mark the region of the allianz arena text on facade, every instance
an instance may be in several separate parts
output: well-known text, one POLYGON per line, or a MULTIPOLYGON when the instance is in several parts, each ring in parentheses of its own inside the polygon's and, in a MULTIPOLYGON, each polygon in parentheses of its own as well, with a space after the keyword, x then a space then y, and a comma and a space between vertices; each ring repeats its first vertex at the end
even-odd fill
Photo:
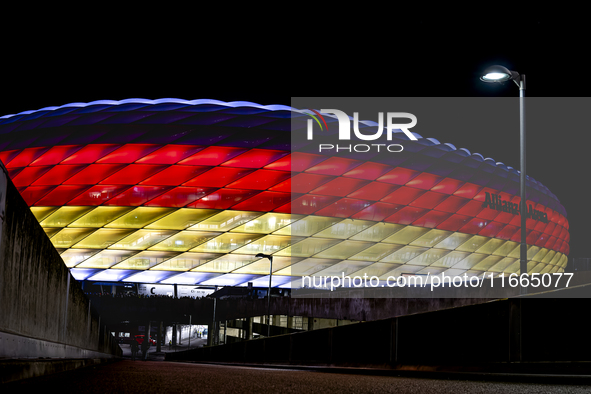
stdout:
MULTIPOLYGON (((516 208, 520 202, 518 171, 469 151, 419 136, 404 156, 353 155, 346 151, 330 157, 303 145, 295 152, 289 138, 293 120, 301 119, 302 127, 310 117, 287 106, 264 106, 247 102, 166 99, 156 100, 133 99, 71 104, 0 117, 0 157, 15 184, 77 280, 222 286, 268 286, 269 261, 255 256, 259 253, 273 254, 273 287, 300 287, 302 276, 377 276, 381 280, 406 274, 487 275, 519 273, 520 217, 516 208)), ((528 272, 546 273, 563 272, 567 262, 569 235, 565 209, 544 185, 528 177, 528 201, 532 214, 527 220, 528 272)), ((408 138, 400 132, 393 140, 409 143, 408 138)))

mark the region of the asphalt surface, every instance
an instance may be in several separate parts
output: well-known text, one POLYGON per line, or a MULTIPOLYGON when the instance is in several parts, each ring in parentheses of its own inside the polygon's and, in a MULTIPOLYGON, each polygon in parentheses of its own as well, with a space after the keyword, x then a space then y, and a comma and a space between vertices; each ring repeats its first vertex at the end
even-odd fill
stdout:
POLYGON ((156 361, 138 361, 124 360, 110 364, 80 369, 11 383, 0 386, 1 393, 61 392, 66 393, 238 393, 371 393, 506 393, 591 393, 591 386, 490 382, 432 379, 329 373, 284 369, 264 368, 156 361))

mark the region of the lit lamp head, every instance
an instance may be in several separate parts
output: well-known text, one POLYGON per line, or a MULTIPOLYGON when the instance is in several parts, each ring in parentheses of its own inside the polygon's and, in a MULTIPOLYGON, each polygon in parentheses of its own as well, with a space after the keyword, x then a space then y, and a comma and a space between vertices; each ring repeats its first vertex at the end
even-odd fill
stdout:
POLYGON ((516 80, 519 78, 519 74, 515 72, 511 71, 504 67, 499 65, 495 65, 487 68, 484 72, 480 79, 485 82, 503 82, 511 80, 516 80))

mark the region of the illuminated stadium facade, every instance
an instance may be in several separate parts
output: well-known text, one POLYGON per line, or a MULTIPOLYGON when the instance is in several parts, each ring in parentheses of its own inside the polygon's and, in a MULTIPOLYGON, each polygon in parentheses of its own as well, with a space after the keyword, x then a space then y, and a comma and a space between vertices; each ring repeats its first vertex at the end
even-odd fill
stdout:
MULTIPOLYGON (((374 156, 344 152, 327 157, 310 146, 294 147, 289 136, 294 124, 304 126, 308 116, 287 106, 265 106, 243 102, 132 99, 69 104, 0 118, 0 157, 9 175, 77 280, 219 286, 268 286, 269 260, 254 257, 259 253, 273 254, 273 287, 300 287, 302 275, 377 276, 381 281, 404 274, 492 275, 519 273, 519 250, 520 232, 518 171, 504 165, 430 138, 420 138, 412 144, 400 133, 393 143, 404 143, 405 155, 374 156)), ((564 272, 569 250, 568 222, 564 208, 546 187, 528 178, 528 271, 542 273, 564 272)))

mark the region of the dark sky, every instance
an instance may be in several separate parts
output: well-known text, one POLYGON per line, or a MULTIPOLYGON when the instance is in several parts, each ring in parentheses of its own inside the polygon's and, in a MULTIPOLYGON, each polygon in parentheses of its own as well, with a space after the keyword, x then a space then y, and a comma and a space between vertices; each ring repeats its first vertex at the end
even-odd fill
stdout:
MULTIPOLYGON (((366 26, 350 22, 347 29, 328 28, 315 34, 301 35, 298 29, 286 29, 278 32, 269 26, 253 25, 229 35, 221 35, 222 28, 215 31, 170 30, 160 34, 158 30, 135 32, 105 30, 93 35, 87 31, 69 32, 45 36, 43 31, 33 39, 18 39, 13 31, 3 35, 3 53, 0 64, 3 80, 0 86, 0 115, 71 103, 108 99, 144 98, 153 99, 169 97, 187 99, 209 98, 225 101, 250 101, 262 104, 290 104, 290 97, 323 96, 369 97, 518 97, 518 88, 512 83, 490 85, 479 81, 479 72, 488 65, 499 64, 527 75, 526 97, 576 97, 574 123, 561 128, 560 117, 571 117, 569 111, 553 114, 557 132, 528 130, 528 173, 548 187, 566 208, 571 228, 571 257, 591 257, 589 221, 591 214, 587 201, 589 194, 587 147, 588 135, 585 113, 590 103, 591 80, 584 75, 588 68, 586 34, 569 20, 539 19, 518 20, 517 15, 507 15, 490 22, 457 23, 446 20, 416 20, 403 24, 380 21, 366 26)), ((496 139, 477 133, 457 133, 453 130, 443 130, 444 137, 424 134, 482 154, 517 168, 519 164, 518 139, 496 139)))

